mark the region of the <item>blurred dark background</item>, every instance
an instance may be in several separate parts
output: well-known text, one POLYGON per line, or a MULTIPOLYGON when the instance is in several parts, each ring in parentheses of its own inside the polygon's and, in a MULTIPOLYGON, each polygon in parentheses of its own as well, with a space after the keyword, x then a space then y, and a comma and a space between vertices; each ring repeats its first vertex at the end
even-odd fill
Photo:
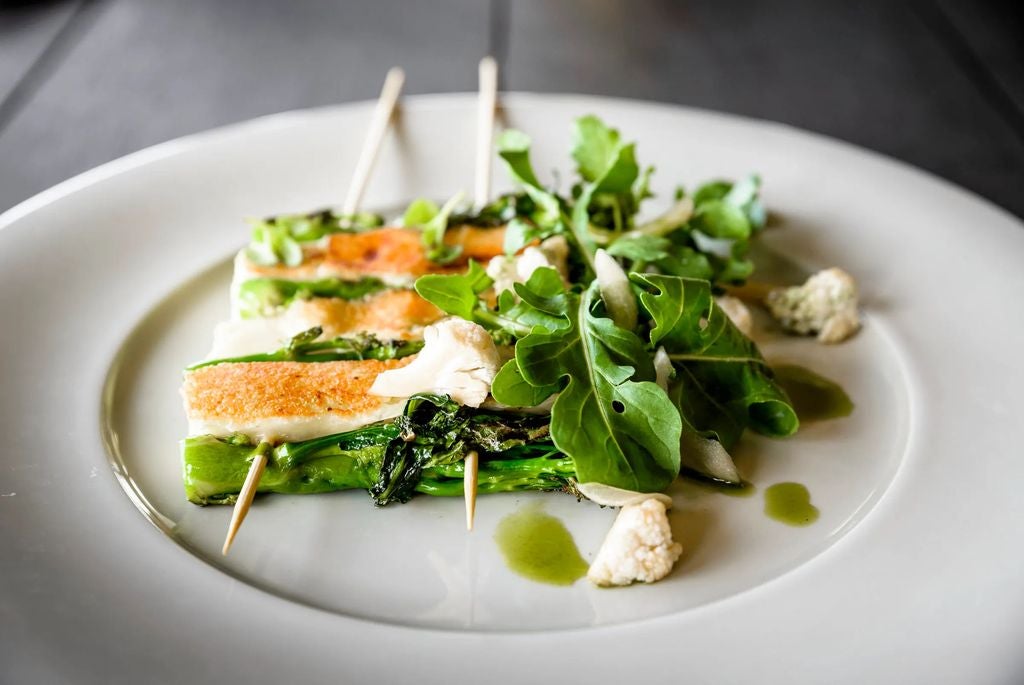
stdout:
POLYGON ((603 94, 678 103, 783 122, 862 145, 937 173, 1024 217, 1024 11, 1020 3, 920 0, 915 2, 586 0, 73 0, 37 2, 0 1, 0 212, 68 177, 134 150, 185 134, 278 111, 375 97, 387 67, 397 63, 407 70, 406 93, 475 90, 477 60, 489 51, 501 60, 503 89, 603 94))

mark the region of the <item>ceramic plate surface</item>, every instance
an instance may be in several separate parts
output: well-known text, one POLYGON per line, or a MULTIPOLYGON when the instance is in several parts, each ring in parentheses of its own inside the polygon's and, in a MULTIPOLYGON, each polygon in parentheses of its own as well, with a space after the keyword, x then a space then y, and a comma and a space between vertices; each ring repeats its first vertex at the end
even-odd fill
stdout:
MULTIPOLYGON (((344 191, 371 108, 364 104, 279 115, 157 146, 73 179, 0 216, 0 425, 1 673, 5 682, 252 682, 309 680, 450 682, 486 674, 489 682, 675 677, 692 682, 1012 682, 1024 674, 1017 646, 1024 631, 1022 520, 1024 464, 1013 436, 1024 369, 1021 356, 1024 226, 1010 215, 950 185, 893 161, 787 127, 675 107, 597 98, 506 95, 504 118, 533 137, 536 169, 568 172, 569 124, 578 114, 597 113, 637 142, 640 161, 657 167, 651 213, 665 206, 675 184, 759 172, 766 181, 765 202, 781 218, 758 245, 761 273, 796 280, 819 268, 841 264, 861 281, 866 324, 854 341, 832 348, 766 331, 758 342, 769 361, 803 364, 840 382, 857 406, 850 418, 808 424, 783 442, 746 437, 735 455, 742 471, 759 489, 749 498, 728 497, 680 482, 673 489, 672 527, 686 552, 670 578, 656 585, 617 590, 545 586, 509 571, 492 537, 502 517, 532 506, 562 519, 585 558, 592 559, 615 513, 556 493, 481 497, 475 532, 465 534, 461 500, 426 498, 377 510, 363 492, 258 498, 229 557, 218 554, 230 509, 189 505, 182 495, 178 441, 187 431, 178 390, 183 366, 206 355, 214 324, 228 315, 229 258, 247 238, 242 218, 336 205, 344 191), (764 488, 784 480, 805 483, 822 515, 815 524, 798 529, 764 516, 764 488)), ((474 99, 454 95, 410 98, 385 148, 367 198, 368 208, 395 208, 416 195, 443 198, 472 185, 474 99)))

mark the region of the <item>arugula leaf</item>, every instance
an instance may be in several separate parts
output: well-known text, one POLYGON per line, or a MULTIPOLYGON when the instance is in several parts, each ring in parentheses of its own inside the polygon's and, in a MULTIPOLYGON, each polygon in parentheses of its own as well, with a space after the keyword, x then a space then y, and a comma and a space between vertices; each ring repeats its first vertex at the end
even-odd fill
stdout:
POLYGON ((519 408, 534 407, 542 403, 555 393, 561 390, 563 383, 535 386, 526 381, 521 374, 518 364, 514 363, 506 363, 499 371, 492 382, 492 393, 497 392, 506 406, 519 408))
POLYGON ((510 129, 503 132, 498 138, 498 154, 505 162, 513 178, 523 185, 524 190, 536 204, 538 212, 534 215, 538 224, 546 228, 554 228, 562 219, 563 214, 560 200, 556 195, 543 187, 533 170, 529 155, 531 143, 530 137, 519 131, 510 129))
POLYGON ((653 264, 662 272, 669 275, 707 280, 714 278, 716 271, 709 256, 702 253, 687 244, 681 244, 673 241, 667 257, 654 261, 653 264))
POLYGON ((410 203, 403 215, 403 225, 407 227, 418 227, 427 223, 435 217, 441 210, 436 203, 429 199, 425 198, 419 198, 410 203))
POLYGON ((606 250, 611 256, 620 257, 636 261, 651 262, 669 257, 672 244, 668 238, 657 236, 641 234, 626 234, 610 245, 606 250))
POLYGON ((550 236, 552 232, 543 228, 532 222, 516 217, 506 225, 503 246, 503 250, 506 255, 511 256, 515 254, 535 240, 542 240, 550 236))
MULTIPOLYGON (((422 242, 426 251, 427 258, 432 261, 443 264, 451 262, 462 253, 462 245, 447 245, 444 240, 449 220, 455 208, 463 200, 464 192, 459 192, 445 203, 440 209, 434 212, 426 222, 420 225, 422 232, 422 242)), ((412 204, 406 213, 407 217, 411 211, 414 219, 427 215, 430 211, 433 203, 427 200, 418 200, 412 204)), ((406 222, 406 226, 414 226, 418 224, 406 222)))
POLYGON ((718 238, 745 239, 766 224, 766 212, 760 198, 761 179, 758 175, 752 174, 737 182, 716 181, 700 186, 694 196, 696 228, 710 236, 718 238))
POLYGON ((740 332, 714 301, 708 281, 670 276, 633 273, 630 279, 641 288, 640 302, 654 323, 649 339, 651 345, 665 347, 677 372, 677 386, 672 394, 684 419, 695 431, 712 433, 727 447, 732 445, 746 426, 769 436, 781 437, 793 434, 800 425, 797 416, 784 391, 774 382, 772 372, 754 343, 740 332))
POLYGON ((591 256, 596 249, 594 225, 606 231, 620 232, 627 228, 638 208, 631 189, 641 173, 635 159, 635 144, 623 144, 617 130, 609 127, 593 115, 579 118, 574 123, 572 156, 577 163, 579 172, 584 181, 578 188, 571 216, 573 232, 582 248, 591 256), (602 214, 605 218, 597 219, 602 214))
POLYGON ((692 222, 694 227, 709 236, 714 238, 743 241, 749 238, 751 233, 751 226, 742 208, 729 203, 724 200, 715 199, 706 201, 696 206, 692 222))
POLYGON ((573 460, 580 482, 596 482, 642 492, 662 490, 678 475, 681 422, 677 411, 664 391, 653 382, 654 372, 650 357, 639 337, 602 317, 595 286, 580 294, 565 289, 553 270, 538 270, 527 283, 514 286, 521 301, 501 312, 504 317, 532 325, 532 331, 516 343, 515 356, 499 374, 492 386, 492 395, 501 403, 521 406, 530 401, 539 402, 561 388, 551 413, 551 434, 556 447, 573 460))
POLYGON ((414 286, 419 295, 446 313, 471 321, 475 320, 474 315, 480 304, 479 295, 492 286, 493 281, 479 264, 471 259, 465 274, 454 274, 448 275, 436 274, 424 275, 417 279, 414 286))
POLYGON ((578 171, 585 181, 593 185, 594 192, 611 193, 623 193, 630 192, 639 175, 639 168, 635 159, 635 143, 622 143, 618 130, 606 126, 597 116, 589 115, 577 119, 574 123, 572 156, 578 165, 578 171))

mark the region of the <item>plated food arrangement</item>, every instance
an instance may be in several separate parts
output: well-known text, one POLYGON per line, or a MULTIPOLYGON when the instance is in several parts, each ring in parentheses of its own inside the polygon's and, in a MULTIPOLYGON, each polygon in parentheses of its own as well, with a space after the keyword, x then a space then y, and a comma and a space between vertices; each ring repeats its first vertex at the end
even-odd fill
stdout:
MULTIPOLYGON (((569 144, 576 175, 561 191, 541 181, 530 160, 531 141, 522 131, 506 130, 497 139, 498 154, 519 190, 490 199, 488 171, 479 173, 475 201, 417 199, 398 218, 360 212, 358 190, 340 208, 253 220, 250 244, 237 254, 230 296, 232 317, 215 329, 209 358, 186 368, 183 391, 190 431, 182 450, 185 495, 196 504, 236 504, 236 513, 225 554, 255 492, 298 494, 363 489, 381 507, 417 496, 465 496, 470 528, 477 495, 527 490, 555 491, 622 509, 587 574, 598 586, 653 582, 667 575, 682 551, 665 518, 672 499, 661 493, 682 473, 739 488, 744 482, 729 453, 746 430, 777 438, 794 435, 800 424, 792 402, 757 347, 750 311, 732 292, 751 297, 749 245, 768 224, 757 175, 682 189, 650 217, 652 168, 638 164, 635 146, 595 115, 577 118, 569 144)), ((817 335, 822 342, 840 342, 858 329, 856 285, 847 273, 831 268, 798 285, 757 292, 772 316, 793 333, 817 335)), ((494 66, 482 69, 480 169, 490 169, 494 66)), ((391 112, 387 105, 368 139, 379 141, 391 112)))

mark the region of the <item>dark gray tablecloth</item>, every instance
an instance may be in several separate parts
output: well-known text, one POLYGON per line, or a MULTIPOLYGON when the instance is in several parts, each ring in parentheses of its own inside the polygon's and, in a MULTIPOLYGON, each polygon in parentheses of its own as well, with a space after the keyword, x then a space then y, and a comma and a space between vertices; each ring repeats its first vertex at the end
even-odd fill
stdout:
POLYGON ((582 92, 659 100, 777 120, 853 142, 908 161, 975 191, 1024 217, 1024 26, 1021 9, 989 3, 957 3, 947 0, 902 3, 597 0, 447 0, 432 3, 401 0, 96 0, 74 2, 0 3, 0 211, 78 172, 143 147, 188 133, 277 111, 375 97, 386 67, 399 63, 408 70, 407 93, 475 89, 477 59, 491 51, 503 61, 503 89, 582 92))

